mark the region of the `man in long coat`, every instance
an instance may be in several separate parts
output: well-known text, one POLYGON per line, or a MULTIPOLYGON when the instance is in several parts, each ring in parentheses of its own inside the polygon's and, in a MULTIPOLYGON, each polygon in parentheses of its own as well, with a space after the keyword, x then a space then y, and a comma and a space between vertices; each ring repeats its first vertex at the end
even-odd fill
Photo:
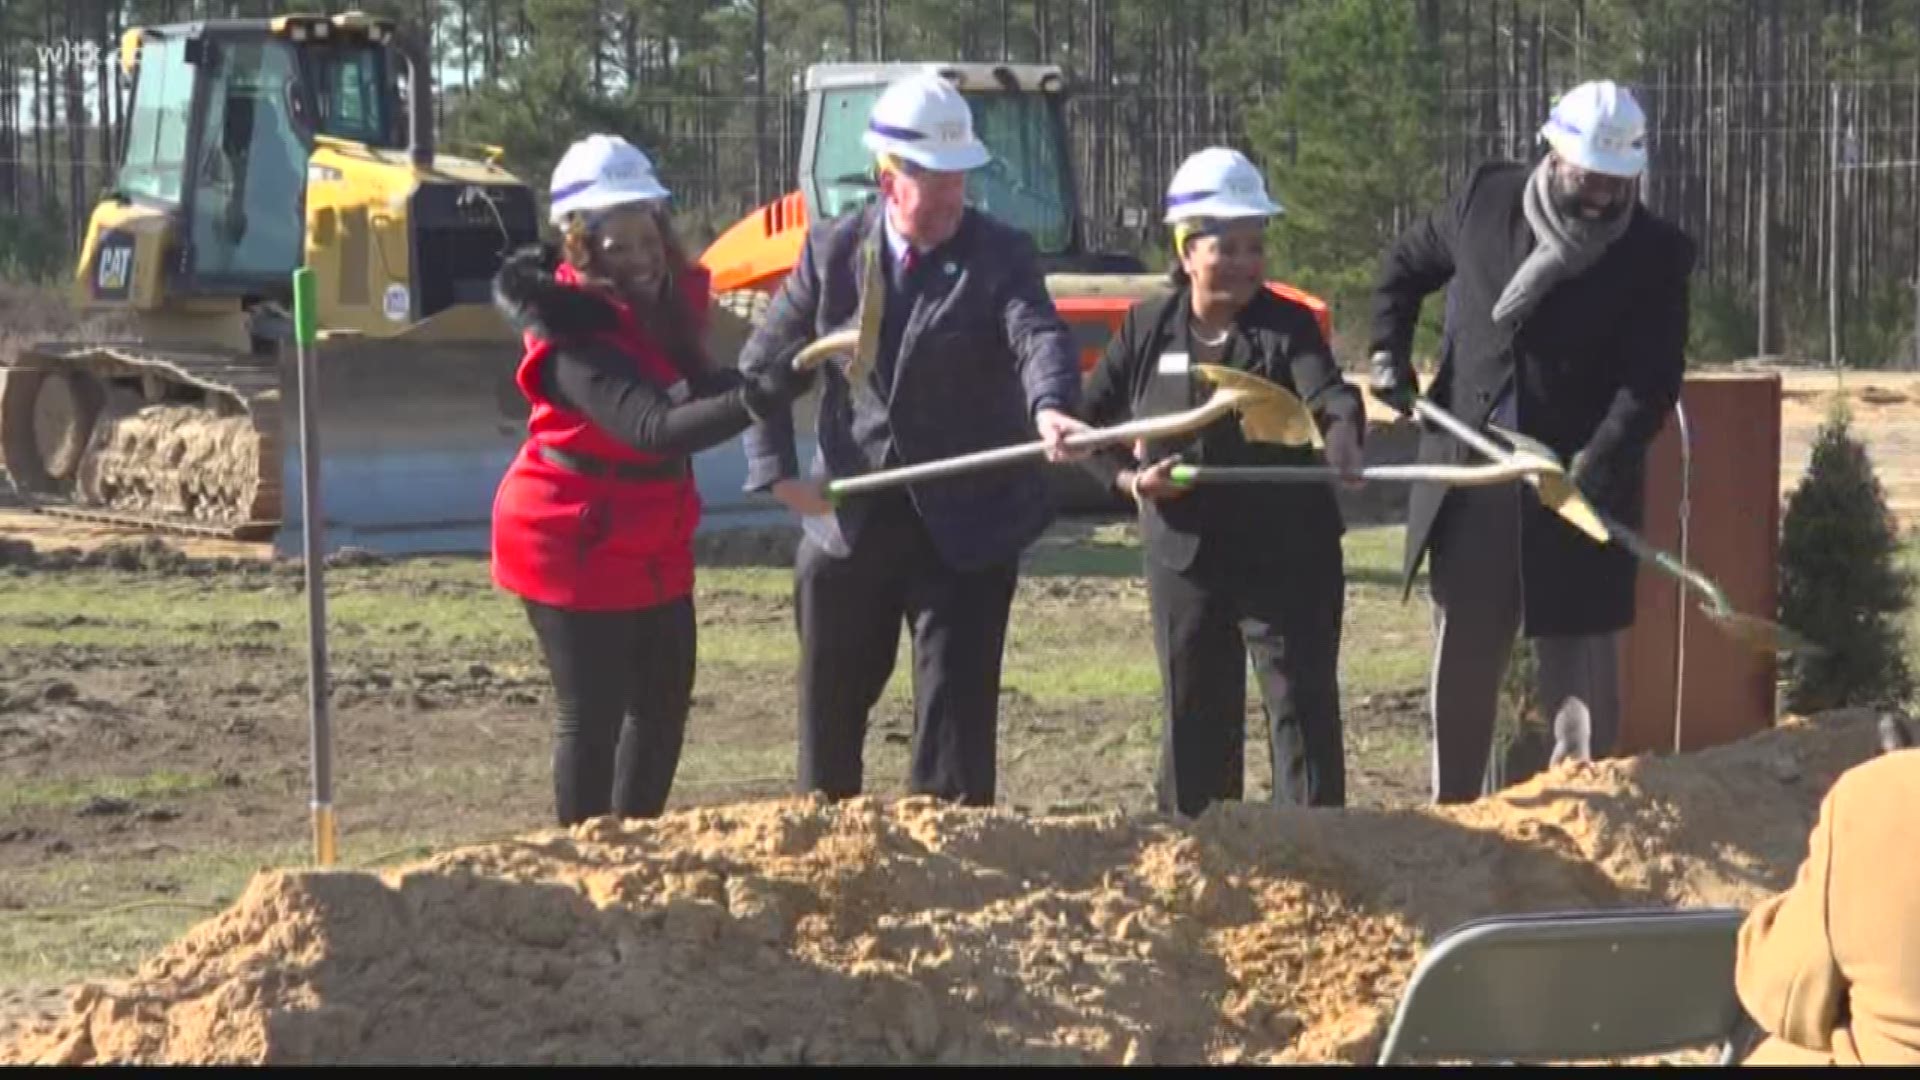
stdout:
MULTIPOLYGON (((1482 165, 1456 194, 1407 229, 1383 256, 1373 298, 1371 390, 1383 401, 1407 413, 1417 391, 1409 356, 1420 305, 1429 293, 1447 287, 1441 362, 1428 394, 1432 402, 1477 427, 1494 424, 1539 439, 1572 465, 1573 478, 1592 504, 1632 528, 1641 525, 1646 450, 1678 399, 1683 372, 1694 245, 1680 230, 1639 203, 1638 186, 1646 161, 1644 116, 1628 91, 1605 81, 1578 86, 1561 99, 1541 132, 1550 149, 1536 165, 1500 162, 1482 165)), ((1549 511, 1521 484, 1473 488, 1415 484, 1410 496, 1404 566, 1407 589, 1429 553, 1437 638, 1429 702, 1434 730, 1434 798, 1443 803, 1472 800, 1483 792, 1499 693, 1516 631, 1533 638, 1539 665, 1541 707, 1555 724, 1555 759, 1609 754, 1619 729, 1617 634, 1634 622, 1636 562, 1622 546, 1596 542, 1549 511)), ((1479 456, 1443 429, 1422 434, 1420 461, 1461 465, 1479 456)))

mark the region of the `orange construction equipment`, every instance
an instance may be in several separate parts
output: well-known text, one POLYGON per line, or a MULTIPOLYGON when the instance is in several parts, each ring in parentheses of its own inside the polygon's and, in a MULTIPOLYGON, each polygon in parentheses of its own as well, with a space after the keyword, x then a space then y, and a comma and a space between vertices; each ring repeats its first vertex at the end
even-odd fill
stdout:
MULTIPOLYGON (((979 137, 994 154, 994 161, 968 175, 969 202, 1028 232, 1036 243, 1051 295, 1080 342, 1083 373, 1091 370, 1135 301, 1166 290, 1167 280, 1132 256, 1088 251, 1073 178, 1066 118, 1066 84, 1061 68, 1051 65, 898 62, 819 64, 806 71, 807 107, 801 153, 800 188, 757 209, 720 235, 701 257, 723 308, 754 321, 799 256, 810 222, 833 217, 877 194, 870 153, 860 141, 871 105, 888 84, 903 75, 931 70, 954 83, 968 100, 979 137)), ((1329 339, 1332 331, 1329 307, 1320 299, 1281 283, 1268 283, 1273 292, 1309 306, 1329 339)), ((1076 470, 1061 468, 1069 493, 1090 494, 1070 477, 1076 470)))

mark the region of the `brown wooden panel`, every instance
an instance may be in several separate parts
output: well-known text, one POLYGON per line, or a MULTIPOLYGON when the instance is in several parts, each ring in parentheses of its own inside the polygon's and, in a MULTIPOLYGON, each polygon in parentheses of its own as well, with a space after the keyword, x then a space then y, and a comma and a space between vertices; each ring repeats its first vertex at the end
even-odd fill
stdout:
MULTIPOLYGON (((1772 618, 1776 607, 1781 421, 1779 376, 1771 374, 1692 374, 1686 379, 1681 399, 1691 443, 1688 527, 1684 554, 1679 526, 1682 485, 1679 422, 1671 416, 1650 450, 1645 538, 1698 568, 1719 584, 1738 611, 1772 618)), ((1643 566, 1637 585, 1638 617, 1621 641, 1622 730, 1618 754, 1695 749, 1734 741, 1769 727, 1775 719, 1776 660, 1738 645, 1701 614, 1694 595, 1665 573, 1643 566), (1676 742, 1674 705, 1677 674, 1683 694, 1676 742)))

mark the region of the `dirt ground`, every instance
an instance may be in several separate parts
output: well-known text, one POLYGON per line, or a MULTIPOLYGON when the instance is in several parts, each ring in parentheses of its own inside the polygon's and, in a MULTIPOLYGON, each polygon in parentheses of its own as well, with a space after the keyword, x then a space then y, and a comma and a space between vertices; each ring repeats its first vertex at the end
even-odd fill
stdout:
MULTIPOLYGON (((285 798, 307 783, 306 654, 286 642, 278 623, 249 627, 260 633, 210 649, 206 641, 145 640, 13 649, 0 654, 0 764, 11 777, 69 773, 80 762, 89 776, 191 776, 191 805, 178 814, 164 806, 165 794, 106 803, 82 813, 51 803, 12 808, 0 833, 0 882, 8 866, 58 854, 110 859, 157 846, 190 847, 215 838, 238 818, 257 819, 260 830, 284 834, 300 820, 299 802, 285 798)), ((544 761, 521 751, 550 739, 551 688, 528 639, 462 643, 455 654, 403 628, 380 641, 347 626, 334 646, 332 714, 339 758, 396 774, 438 770, 448 781, 396 801, 341 792, 359 830, 404 832, 434 819, 457 815, 469 833, 547 817, 551 808, 544 761), (498 748, 509 746, 518 765, 508 770, 498 748), (469 786, 455 782, 464 769, 479 770, 469 786)), ((1045 703, 1004 691, 1002 797, 1017 810, 1148 805, 1152 798, 1146 774, 1116 769, 1101 749, 1123 742, 1149 752, 1153 732, 1115 723, 1117 715, 1151 715, 1153 701, 1045 703)), ((699 769, 676 784, 675 802, 696 806, 782 793, 791 776, 791 672, 782 667, 703 660, 689 730, 701 745, 742 748, 741 759, 720 770, 699 769)), ((271 595, 299 587, 298 565, 242 558, 187 559, 172 543, 120 541, 50 558, 23 553, 17 541, 0 540, 0 573, 11 551, 19 574, 49 575, 48 565, 132 569, 271 595)), ((1028 580, 1019 603, 1052 623, 1082 627, 1091 637, 1144 625, 1145 588, 1136 579, 1087 577, 1028 580)), ((790 599, 719 588, 701 593, 698 618, 703 631, 790 626, 790 599)), ((872 784, 882 794, 896 790, 912 721, 910 700, 890 697, 877 708, 870 740, 872 784)), ((1422 797, 1425 775, 1402 760, 1387 766, 1355 761, 1356 801, 1373 806, 1405 805, 1422 797)), ((1349 702, 1359 743, 1418 727, 1417 696, 1383 692, 1349 702)), ((486 590, 484 582, 424 575, 380 582, 384 602, 400 607, 486 590)), ((110 631, 136 628, 77 611, 36 628, 110 631)))
MULTIPOLYGON (((1843 380, 1855 437, 1863 440, 1894 515, 1904 529, 1920 523, 1920 372, 1847 372, 1843 380)), ((1818 427, 1839 396, 1835 377, 1830 373, 1794 372, 1783 378, 1782 437, 1782 493, 1784 498, 1805 468, 1818 427)))
MULTIPOLYGON (((0 652, 0 775, 25 788, 73 782, 75 798, 0 798, 0 914, 94 901, 83 883, 59 898, 16 884, 55 865, 114 865, 145 903, 191 905, 212 917, 112 992, 27 983, 0 988, 0 1022, 37 1017, 40 1033, 0 1044, 0 1061, 596 1060, 1210 1062, 1365 1058, 1419 948, 1439 929, 1480 912, 1608 902, 1749 903, 1790 875, 1823 784, 1865 750, 1858 724, 1790 729, 1692 774, 1660 761, 1555 775, 1463 812, 1423 812, 1422 706, 1415 684, 1346 701, 1354 812, 1333 816, 1238 807, 1194 828, 1155 819, 1151 807, 1152 703, 1121 692, 1062 705, 1007 694, 1002 814, 975 815, 889 802, 829 808, 782 800, 791 776, 791 673, 753 664, 704 661, 692 724, 701 742, 738 752, 692 761, 676 788, 676 817, 656 825, 526 835, 527 822, 548 820, 549 687, 522 642, 440 642, 402 628, 360 635, 334 675, 337 754, 360 764, 339 792, 356 834, 392 837, 400 852, 438 837, 501 840, 437 855, 405 874, 266 874, 235 895, 196 896, 181 858, 230 846, 236 831, 300 841, 307 781, 304 654, 264 624, 211 647, 203 635, 175 639, 76 610, 39 629, 72 632, 70 642, 0 652), (132 788, 93 791, 73 775, 147 778, 132 788), (405 1002, 457 1001, 429 1020, 405 1002), (754 1017, 720 1031, 713 1015, 754 1017)), ((255 546, 180 539, 143 545, 116 531, 0 509, 0 574, 100 566, 283 596, 299 575, 255 546)), ((1849 375, 1857 422, 1902 519, 1920 516, 1919 377, 1849 375)), ((1020 602, 1093 627, 1144 629, 1144 591, 1136 577, 1117 575, 1028 580, 1020 602)), ((1790 375, 1784 413, 1783 494, 1798 476, 1832 376, 1790 375)), ((898 795, 911 708, 897 698, 881 704, 869 744, 875 795, 898 795)), ((720 590, 701 597, 702 628, 790 625, 784 597, 720 590)), ((429 604, 481 585, 415 576, 392 581, 393 602, 429 604)), ((710 551, 716 564, 755 563, 764 550, 710 551)))
MULTIPOLYGON (((224 631, 190 626, 179 636, 154 631, 156 617, 106 614, 82 600, 57 614, 11 618, 50 641, 0 651, 0 937, 11 915, 23 936, 59 924, 60 911, 156 907, 179 925, 183 913, 217 909, 234 896, 205 890, 202 856, 259 866, 300 862, 309 776, 305 657, 296 618, 253 619, 224 631), (277 841, 271 849, 236 843, 261 836, 277 841)), ((549 685, 525 634, 449 640, 405 623, 370 629, 343 615, 334 620, 332 713, 343 833, 399 850, 517 834, 551 820, 549 685)), ((1012 688, 1003 695, 1001 799, 1013 813, 1148 810, 1157 733, 1152 692, 1095 687, 1071 701, 1035 700, 1012 688)), ((203 588, 285 604, 301 583, 298 564, 270 562, 239 546, 141 541, 25 515, 6 516, 0 571, 34 587, 109 590, 129 572, 190 599, 203 588)), ((673 795, 676 810, 786 795, 793 775, 792 680, 785 665, 702 659, 686 758, 673 795)), ((1355 694, 1347 703, 1351 793, 1356 806, 1409 806, 1425 796, 1418 693, 1355 694)), ((1137 640, 1145 621, 1145 587, 1130 574, 1030 578, 1017 601, 1038 622, 1104 640, 1137 640)), ((488 586, 480 574, 394 573, 369 565, 356 587, 392 609, 473 602, 488 586)), ((793 617, 788 597, 715 586, 700 594, 702 634, 783 633, 793 617)), ((900 795, 912 722, 910 700, 891 696, 878 707, 868 742, 869 789, 882 798, 900 795)), ((60 1009, 65 987, 15 975, 0 981, 0 1025, 60 1009)), ((1250 706, 1249 798, 1265 797, 1267 776, 1257 708, 1250 706)), ((703 552, 713 564, 764 561, 770 544, 731 543, 703 552)), ((88 966, 130 970, 138 954, 101 965, 76 926, 66 947, 88 966)), ((171 932, 132 938, 157 948, 171 932)))
POLYGON ((1316 811, 1223 805, 1192 824, 1123 812, 1041 817, 940 807, 929 801, 762 800, 623 825, 607 819, 437 855, 387 872, 277 872, 256 876, 237 902, 149 960, 131 980, 76 989, 65 1012, 0 1046, 0 1063, 1041 1063, 1068 1064, 1364 1062, 1372 1059, 1411 969, 1435 934, 1484 914, 1576 907, 1749 906, 1789 881, 1821 795, 1839 772, 1873 753, 1873 717, 1836 713, 1690 756, 1561 767, 1481 803, 1446 810, 1316 811))

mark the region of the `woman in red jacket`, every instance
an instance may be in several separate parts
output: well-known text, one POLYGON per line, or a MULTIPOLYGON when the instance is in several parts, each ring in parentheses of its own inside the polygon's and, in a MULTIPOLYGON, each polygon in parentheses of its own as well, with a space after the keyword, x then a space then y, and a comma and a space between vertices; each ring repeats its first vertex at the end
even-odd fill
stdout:
POLYGON ((492 564, 495 583, 522 598, 555 684, 558 712, 553 765, 557 815, 563 826, 611 812, 627 817, 653 817, 663 812, 680 756, 696 666, 692 539, 702 511, 689 456, 732 438, 771 410, 787 407, 807 383, 783 364, 753 383, 709 365, 700 344, 708 305, 706 273, 686 260, 665 216, 666 192, 646 155, 619 137, 594 135, 570 147, 551 179, 552 220, 562 231, 560 250, 526 250, 510 259, 494 280, 495 301, 527 341, 515 381, 531 404, 528 439, 499 485, 494 508, 492 564))

